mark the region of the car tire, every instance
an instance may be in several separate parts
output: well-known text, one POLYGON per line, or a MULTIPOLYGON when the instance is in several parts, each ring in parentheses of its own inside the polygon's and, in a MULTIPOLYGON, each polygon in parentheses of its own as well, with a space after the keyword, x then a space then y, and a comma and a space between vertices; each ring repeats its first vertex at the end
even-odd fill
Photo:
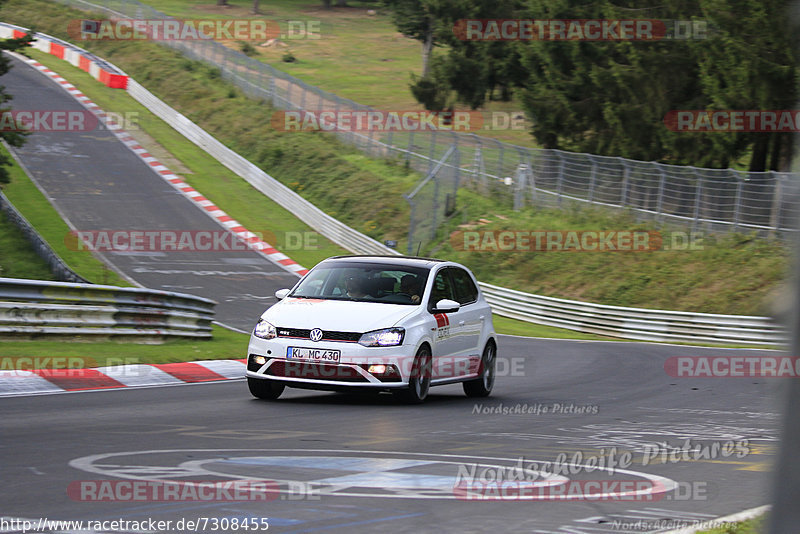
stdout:
POLYGON ((493 388, 495 378, 496 356, 496 346, 493 340, 489 340, 484 349, 481 361, 482 372, 478 378, 464 382, 463 387, 465 394, 469 397, 486 397, 490 395, 493 388))
POLYGON ((283 393, 285 387, 284 384, 277 383, 271 380, 248 377, 247 379, 249 389, 252 395, 260 399, 275 400, 283 393))
POLYGON ((408 386, 400 391, 394 391, 395 396, 405 403, 410 404, 420 404, 427 398, 430 386, 432 371, 432 357, 430 349, 426 344, 418 350, 414 360, 408 386))

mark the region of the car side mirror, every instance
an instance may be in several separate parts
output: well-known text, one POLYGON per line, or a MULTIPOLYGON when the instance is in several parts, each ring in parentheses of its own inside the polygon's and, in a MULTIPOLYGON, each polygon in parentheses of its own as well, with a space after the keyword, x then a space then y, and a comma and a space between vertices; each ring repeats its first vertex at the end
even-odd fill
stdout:
POLYGON ((435 307, 433 311, 435 313, 450 313, 458 311, 460 309, 460 305, 458 302, 448 299, 442 299, 437 302, 435 307))
POLYGON ((275 292, 275 296, 277 300, 281 300, 285 298, 289 293, 292 289, 280 289, 275 292))

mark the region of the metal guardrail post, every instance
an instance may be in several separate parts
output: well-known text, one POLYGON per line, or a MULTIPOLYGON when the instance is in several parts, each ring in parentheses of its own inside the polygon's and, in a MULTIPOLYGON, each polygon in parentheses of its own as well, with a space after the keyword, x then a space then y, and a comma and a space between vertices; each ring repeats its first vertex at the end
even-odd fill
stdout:
POLYGON ((745 179, 742 178, 738 172, 732 171, 736 179, 737 183, 734 204, 733 227, 733 232, 736 232, 737 230, 740 219, 742 196, 743 188, 745 179))
POLYGON ((628 199, 629 181, 630 170, 627 162, 624 159, 622 162, 623 170, 623 174, 620 195, 620 206, 623 207, 627 204, 628 199))
POLYGON ((559 206, 561 206, 562 200, 562 194, 564 175, 564 165, 565 165, 563 156, 561 155, 559 151, 553 151, 559 160, 559 166, 557 176, 557 201, 559 206))
POLYGON ((428 169, 428 174, 430 174, 436 160, 436 136, 438 130, 434 129, 431 134, 430 139, 430 148, 428 162, 429 162, 428 169))
POLYGON ((590 181, 589 187, 588 198, 589 202, 592 202, 594 197, 594 192, 596 184, 597 164, 595 159, 593 156, 589 156, 591 162, 590 181))
POLYGON ((537 205, 538 198, 536 184, 535 176, 533 170, 533 163, 531 159, 529 153, 526 160, 526 164, 528 169, 528 181, 531 193, 531 202, 533 205, 537 205))
POLYGON ((770 174, 773 179, 774 187, 774 192, 772 200, 772 206, 770 216, 770 225, 776 233, 780 228, 780 214, 782 202, 782 184, 780 176, 773 171, 770 171, 770 174))
POLYGON ((407 244, 407 255, 409 256, 413 255, 413 249, 414 235, 416 223, 415 213, 416 211, 416 204, 412 200, 411 196, 403 194, 405 200, 409 203, 410 209, 410 213, 408 233, 407 244))
POLYGON ((505 153, 504 148, 504 144, 496 140, 496 144, 499 152, 498 159, 498 165, 497 176, 502 177, 506 174, 505 173, 503 167, 504 157, 505 153))
POLYGON ((526 167, 525 163, 520 163, 517 168, 515 175, 514 192, 513 207, 514 211, 518 211, 523 207, 524 201, 523 194, 527 184, 526 167))
POLYGON ((694 171, 696 179, 696 187, 694 207, 693 220, 691 227, 692 231, 696 231, 699 222, 700 214, 700 208, 702 196, 703 188, 703 177, 699 175, 695 167, 694 171))

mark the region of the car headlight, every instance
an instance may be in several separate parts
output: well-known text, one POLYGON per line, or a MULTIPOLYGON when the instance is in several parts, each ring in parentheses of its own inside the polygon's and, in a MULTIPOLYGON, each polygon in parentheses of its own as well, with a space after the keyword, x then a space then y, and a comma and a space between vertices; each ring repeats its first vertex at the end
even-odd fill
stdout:
POLYGON ((358 343, 364 346, 372 347, 377 346, 396 346, 402 344, 404 337, 405 330, 402 328, 388 328, 364 333, 359 340, 358 343))
POLYGON ((268 339, 272 339, 277 337, 277 332, 275 326, 264 320, 260 319, 254 329, 254 335, 261 338, 268 339))

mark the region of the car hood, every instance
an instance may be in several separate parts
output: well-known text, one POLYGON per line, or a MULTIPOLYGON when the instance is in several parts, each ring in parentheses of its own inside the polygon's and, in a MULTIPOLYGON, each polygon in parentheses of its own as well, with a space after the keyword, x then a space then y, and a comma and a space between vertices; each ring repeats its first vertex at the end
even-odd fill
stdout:
POLYGON ((414 306, 395 304, 297 298, 286 298, 270 308, 262 314, 262 318, 277 327, 307 329, 319 328, 325 330, 355 332, 365 332, 393 326, 399 321, 418 310, 419 306, 414 306))

